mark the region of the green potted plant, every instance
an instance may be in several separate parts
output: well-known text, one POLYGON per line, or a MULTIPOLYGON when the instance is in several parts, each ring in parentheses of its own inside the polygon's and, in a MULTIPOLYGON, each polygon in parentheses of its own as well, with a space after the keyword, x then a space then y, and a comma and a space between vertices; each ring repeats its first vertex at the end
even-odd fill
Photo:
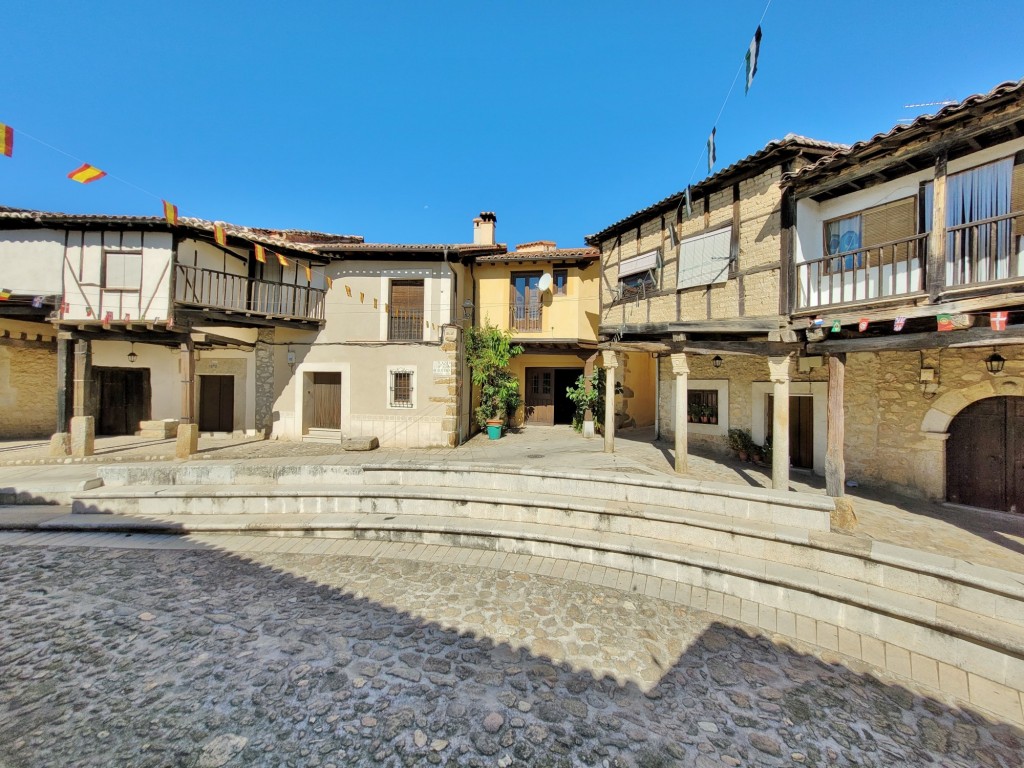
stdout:
POLYGON ((472 327, 468 330, 466 338, 466 353, 473 385, 479 388, 480 404, 474 411, 480 429, 486 429, 491 440, 500 438, 505 421, 513 416, 521 403, 518 378, 508 368, 512 358, 522 353, 522 346, 512 344, 509 332, 488 324, 480 328, 472 327))
POLYGON ((728 432, 728 441, 731 449, 735 451, 740 461, 747 461, 750 457, 754 446, 750 431, 738 428, 731 428, 728 432))

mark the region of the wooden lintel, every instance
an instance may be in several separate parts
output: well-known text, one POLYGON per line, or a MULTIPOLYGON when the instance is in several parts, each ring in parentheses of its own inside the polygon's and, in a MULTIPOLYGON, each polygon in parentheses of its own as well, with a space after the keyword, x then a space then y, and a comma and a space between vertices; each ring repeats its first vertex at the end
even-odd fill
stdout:
POLYGON ((55 348, 55 340, 46 341, 39 337, 32 339, 25 338, 15 337, 4 334, 0 336, 0 346, 11 348, 34 349, 49 349, 51 350, 55 348))
POLYGON ((952 331, 905 334, 853 339, 840 339, 807 344, 807 352, 813 354, 840 352, 867 352, 979 346, 993 346, 1015 344, 1024 344, 1024 327, 1009 326, 1006 331, 995 331, 988 328, 974 328, 952 331))
POLYGON ((794 343, 763 341, 723 341, 709 340, 703 341, 689 340, 678 347, 675 351, 690 353, 710 355, 718 354, 735 355, 748 355, 765 357, 770 356, 783 356, 799 352, 803 349, 803 345, 799 343, 794 343))
POLYGON ((599 344, 599 350, 603 351, 605 350, 617 352, 632 353, 639 352, 661 354, 668 354, 675 351, 679 351, 673 345, 663 342, 610 342, 599 344))
MULTIPOLYGON (((866 319, 872 322, 892 321, 898 315, 909 319, 934 316, 940 313, 958 314, 1009 308, 1024 304, 1024 290, 1004 293, 991 293, 984 296, 947 301, 935 304, 927 303, 928 296, 922 293, 905 298, 905 303, 888 303, 884 305, 863 305, 859 307, 822 307, 815 313, 831 322, 837 320, 843 325, 856 325, 860 319, 866 319)), ((810 319, 794 321, 793 327, 799 328, 810 319)))

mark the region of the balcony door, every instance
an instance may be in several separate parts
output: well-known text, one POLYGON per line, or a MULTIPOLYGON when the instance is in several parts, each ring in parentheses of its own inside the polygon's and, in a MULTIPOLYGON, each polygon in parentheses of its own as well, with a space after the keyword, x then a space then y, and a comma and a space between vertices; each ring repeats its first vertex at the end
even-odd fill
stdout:
POLYGON ((513 332, 537 332, 542 331, 542 315, 541 292, 539 288, 539 282, 543 272, 520 272, 512 274, 511 283, 511 318, 510 327, 513 332))

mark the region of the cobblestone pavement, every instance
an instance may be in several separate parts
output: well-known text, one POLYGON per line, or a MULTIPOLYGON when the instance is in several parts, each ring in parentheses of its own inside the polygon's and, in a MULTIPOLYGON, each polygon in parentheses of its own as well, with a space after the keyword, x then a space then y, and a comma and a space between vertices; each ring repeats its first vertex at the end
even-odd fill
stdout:
POLYGON ((250 552, 242 555, 173 539, 152 549, 120 549, 108 535, 98 547, 0 546, 0 766, 218 766, 605 766, 647 768, 682 766, 864 765, 1021 766, 1024 733, 773 643, 770 639, 662 600, 562 579, 485 568, 374 557, 250 552))

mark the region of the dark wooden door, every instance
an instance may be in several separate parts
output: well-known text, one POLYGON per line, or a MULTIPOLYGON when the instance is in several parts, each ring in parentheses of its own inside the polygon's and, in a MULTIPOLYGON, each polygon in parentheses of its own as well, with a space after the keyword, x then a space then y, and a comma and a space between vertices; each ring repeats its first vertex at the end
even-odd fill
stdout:
POLYGON ((554 368, 526 368, 526 389, 525 406, 526 422, 531 424, 554 425, 554 368))
POLYGON ((311 428, 341 430, 341 373, 318 372, 313 374, 313 413, 311 428))
POLYGON ((790 396, 790 448, 791 466, 801 468, 813 468, 814 459, 813 450, 813 398, 804 396, 790 396))
POLYGON ((571 424, 576 411, 576 406, 567 396, 567 389, 576 385, 577 380, 583 373, 583 368, 554 369, 554 391, 553 424, 571 424))
POLYGON ((232 432, 234 428, 234 377, 230 375, 200 375, 199 410, 199 428, 201 432, 232 432))
POLYGON ((1018 512, 1024 510, 1024 397, 994 397, 975 402, 959 413, 950 424, 946 453, 947 473, 947 499, 951 502, 997 510, 1018 512))
POLYGON ((134 435, 140 428, 140 422, 150 418, 150 389, 149 368, 140 369, 93 367, 93 409, 96 419, 96 435, 134 435))

